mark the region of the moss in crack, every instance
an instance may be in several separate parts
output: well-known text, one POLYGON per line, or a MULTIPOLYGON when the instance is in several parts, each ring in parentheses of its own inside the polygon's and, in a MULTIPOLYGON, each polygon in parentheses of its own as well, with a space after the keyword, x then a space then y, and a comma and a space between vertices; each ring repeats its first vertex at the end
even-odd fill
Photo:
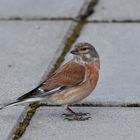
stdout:
POLYGON ((51 21, 68 21, 66 20, 70 21, 69 20, 73 21, 77 21, 75 18, 71 17, 28 17, 30 18, 26 17, 25 18, 19 17, 10 17, 8 18, 0 18, 0 20, 4 20, 11 21, 9 20, 13 21, 11 20, 18 21, 24 21, 22 20, 27 21, 34 21, 38 20, 43 21, 48 21, 46 20, 51 21))
POLYGON ((31 107, 30 110, 28 110, 25 117, 22 122, 20 122, 12 138, 12 140, 19 140, 19 139, 25 131, 30 122, 31 119, 35 113, 37 108, 35 107, 31 107))
POLYGON ((97 3, 98 3, 98 0, 90 0, 89 5, 88 3, 88 7, 87 5, 85 10, 84 8, 85 8, 84 6, 82 10, 83 12, 79 14, 81 15, 78 15, 76 19, 79 20, 84 20, 92 14, 94 13, 94 8, 97 3), (84 9, 84 10, 83 11, 83 9, 84 9))
MULTIPOLYGON (((109 104, 99 103, 82 103, 78 104, 69 105, 72 107, 140 107, 140 103, 136 103, 126 104, 119 104, 121 103, 116 104, 108 103, 109 104)), ((37 108, 42 106, 46 107, 44 106, 49 107, 60 107, 60 105, 50 105, 45 102, 41 102, 43 103, 35 103, 30 106, 37 108)))
POLYGON ((130 103, 132 104, 127 104, 126 107, 140 107, 140 103, 130 103))
POLYGON ((105 23, 140 23, 140 20, 135 20, 127 19, 125 20, 86 20, 86 23, 102 23, 100 24, 105 23))
POLYGON ((70 106, 79 107, 140 107, 140 103, 136 103, 124 104, 119 104, 121 103, 115 104, 117 103, 113 104, 111 103, 106 104, 102 103, 93 103, 95 104, 91 103, 83 103, 79 104, 75 104, 70 106))

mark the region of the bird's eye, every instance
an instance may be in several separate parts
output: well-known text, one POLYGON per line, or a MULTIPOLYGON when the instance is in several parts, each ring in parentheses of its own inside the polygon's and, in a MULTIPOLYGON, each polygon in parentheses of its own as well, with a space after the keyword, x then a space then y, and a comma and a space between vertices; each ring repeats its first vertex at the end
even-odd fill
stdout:
POLYGON ((87 50, 87 48, 83 48, 80 50, 85 51, 87 50))

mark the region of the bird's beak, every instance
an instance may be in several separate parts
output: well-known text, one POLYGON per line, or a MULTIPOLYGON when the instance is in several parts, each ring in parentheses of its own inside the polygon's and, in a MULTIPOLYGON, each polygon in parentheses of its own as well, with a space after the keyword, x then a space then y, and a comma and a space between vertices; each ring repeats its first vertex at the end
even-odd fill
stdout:
POLYGON ((70 52, 75 55, 79 55, 79 53, 77 49, 73 50, 70 52))

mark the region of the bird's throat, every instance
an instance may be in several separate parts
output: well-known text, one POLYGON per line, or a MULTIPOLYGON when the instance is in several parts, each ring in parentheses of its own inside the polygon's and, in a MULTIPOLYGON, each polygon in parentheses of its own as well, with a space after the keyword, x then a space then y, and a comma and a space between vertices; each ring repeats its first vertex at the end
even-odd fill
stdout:
POLYGON ((78 55, 74 55, 74 58, 73 58, 76 63, 83 64, 99 64, 100 66, 100 62, 99 58, 93 57, 95 58, 90 58, 82 57, 78 55))

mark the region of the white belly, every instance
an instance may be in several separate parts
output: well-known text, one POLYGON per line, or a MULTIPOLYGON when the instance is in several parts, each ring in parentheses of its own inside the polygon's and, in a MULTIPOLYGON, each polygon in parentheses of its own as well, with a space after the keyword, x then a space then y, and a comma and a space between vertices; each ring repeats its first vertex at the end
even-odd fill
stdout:
POLYGON ((88 89, 82 90, 80 90, 76 88, 72 88, 74 89, 67 90, 63 92, 59 93, 56 93, 50 96, 49 97, 47 101, 49 102, 47 103, 54 104, 62 105, 67 104, 72 104, 78 102, 82 100, 88 96, 89 96, 93 89, 90 89, 86 90, 88 89))

